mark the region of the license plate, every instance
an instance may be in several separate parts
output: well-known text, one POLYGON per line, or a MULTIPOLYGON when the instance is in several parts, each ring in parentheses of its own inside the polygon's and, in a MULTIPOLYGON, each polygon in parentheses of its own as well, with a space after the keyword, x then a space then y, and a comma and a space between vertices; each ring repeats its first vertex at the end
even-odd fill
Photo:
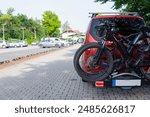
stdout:
POLYGON ((140 79, 136 80, 132 80, 134 79, 130 80, 112 80, 112 86, 141 86, 141 80, 140 79))

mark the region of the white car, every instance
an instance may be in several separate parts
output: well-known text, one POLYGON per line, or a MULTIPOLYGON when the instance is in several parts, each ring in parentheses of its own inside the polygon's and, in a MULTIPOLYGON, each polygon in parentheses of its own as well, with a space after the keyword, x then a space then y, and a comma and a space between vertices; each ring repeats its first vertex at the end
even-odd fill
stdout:
POLYGON ((32 46, 37 46, 39 43, 39 41, 33 41, 32 44, 32 46))
POLYGON ((21 47, 21 44, 18 42, 9 42, 9 47, 16 47, 14 48, 18 47, 21 47))
POLYGON ((0 40, 0 48, 8 48, 9 46, 8 41, 4 40, 0 40))
POLYGON ((66 40, 61 40, 60 43, 61 41, 61 45, 65 47, 70 45, 68 41, 66 40))
POLYGON ((25 41, 21 40, 16 43, 19 43, 21 47, 27 47, 28 45, 29 44, 25 41))
POLYGON ((9 42, 9 47, 16 47, 16 43, 14 42, 9 42))
POLYGON ((56 38, 49 38, 49 40, 53 41, 55 44, 55 46, 60 48, 62 45, 60 39, 56 38))
POLYGON ((43 48, 47 48, 54 47, 57 45, 53 42, 55 41, 47 40, 42 40, 41 42, 40 40, 39 47, 43 48))

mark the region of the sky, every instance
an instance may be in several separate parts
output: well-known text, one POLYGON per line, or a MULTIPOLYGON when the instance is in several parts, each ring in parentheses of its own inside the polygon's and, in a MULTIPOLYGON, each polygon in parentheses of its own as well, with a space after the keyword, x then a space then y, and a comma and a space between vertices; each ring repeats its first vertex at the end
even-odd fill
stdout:
POLYGON ((58 16, 62 24, 66 21, 68 21, 70 25, 71 28, 80 30, 82 32, 86 32, 87 28, 88 25, 90 20, 88 12, 111 12, 115 11, 111 8, 113 6, 113 2, 110 2, 102 5, 101 3, 95 3, 94 0, 0 0, 0 10, 3 12, 1 13, 6 13, 6 10, 11 7, 13 7, 15 10, 14 15, 17 15, 18 13, 27 15, 30 19, 32 17, 33 19, 37 18, 38 19, 42 19, 42 15, 44 11, 49 10, 56 13, 58 16))

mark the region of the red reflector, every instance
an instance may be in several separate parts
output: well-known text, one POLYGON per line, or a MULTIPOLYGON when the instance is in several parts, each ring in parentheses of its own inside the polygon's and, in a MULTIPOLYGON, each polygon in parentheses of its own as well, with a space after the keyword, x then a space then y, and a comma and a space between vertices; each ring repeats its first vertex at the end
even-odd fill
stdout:
POLYGON ((104 81, 97 81, 96 83, 95 81, 95 86, 98 87, 104 87, 104 81))

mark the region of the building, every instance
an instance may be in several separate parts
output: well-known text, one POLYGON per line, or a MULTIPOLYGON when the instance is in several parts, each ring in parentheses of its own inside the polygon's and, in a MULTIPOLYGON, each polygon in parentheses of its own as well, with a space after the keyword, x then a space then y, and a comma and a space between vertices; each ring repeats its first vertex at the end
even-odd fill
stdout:
POLYGON ((73 38, 71 39, 73 39, 77 37, 80 33, 80 31, 78 30, 74 30, 70 29, 70 30, 65 31, 61 34, 62 36, 62 38, 67 39, 73 38))

